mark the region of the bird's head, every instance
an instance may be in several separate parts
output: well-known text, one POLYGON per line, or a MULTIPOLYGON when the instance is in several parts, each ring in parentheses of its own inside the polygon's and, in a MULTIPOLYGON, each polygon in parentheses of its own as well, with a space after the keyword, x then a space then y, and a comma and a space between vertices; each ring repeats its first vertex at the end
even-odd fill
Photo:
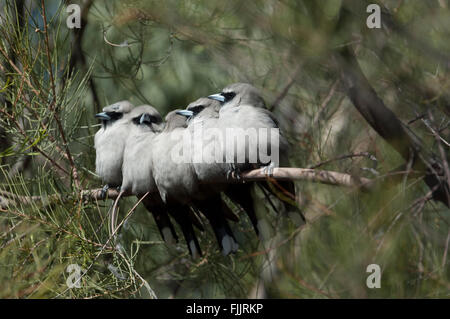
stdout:
POLYGON ((251 105, 257 107, 265 107, 265 103, 259 91, 255 87, 250 84, 246 83, 234 83, 227 86, 219 93, 208 96, 208 98, 214 100, 219 101, 222 106, 233 107, 238 107, 245 104, 251 105))
POLYGON ((217 117, 220 107, 220 103, 215 100, 203 97, 189 104, 185 110, 181 110, 177 111, 177 114, 185 116, 187 119, 189 121, 195 118, 200 118, 205 119, 210 118, 217 117))
POLYGON ((129 114, 134 107, 130 102, 125 100, 125 101, 116 102, 116 103, 107 106, 103 108, 103 112, 99 113, 96 114, 95 117, 100 119, 101 120, 104 127, 105 127, 124 117, 124 115, 129 114))
POLYGON ((145 131, 161 132, 163 127, 163 123, 162 118, 158 111, 153 107, 149 105, 142 105, 136 107, 129 113, 129 117, 134 125, 138 128, 145 131))
POLYGON ((187 126, 187 120, 191 115, 192 117, 192 113, 193 112, 185 110, 177 109, 168 113, 165 118, 166 124, 165 130, 168 131, 172 131, 177 128, 186 128, 187 126))

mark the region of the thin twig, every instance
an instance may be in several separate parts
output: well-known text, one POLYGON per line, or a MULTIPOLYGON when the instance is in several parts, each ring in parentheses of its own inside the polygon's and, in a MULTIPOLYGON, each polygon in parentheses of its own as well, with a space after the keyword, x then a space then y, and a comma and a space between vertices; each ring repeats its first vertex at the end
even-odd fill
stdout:
MULTIPOLYGON (((331 171, 317 170, 305 168, 274 168, 273 173, 270 177, 276 180, 303 180, 339 186, 354 187, 360 187, 363 189, 370 189, 372 182, 372 180, 366 178, 353 176, 348 174, 331 171)), ((256 169, 242 174, 240 178, 244 181, 261 181, 267 179, 267 174, 260 169, 256 169)))
POLYGON ((291 87, 295 82, 297 76, 301 69, 301 67, 299 64, 291 75, 289 80, 287 84, 283 90, 268 109, 272 111, 278 106, 288 93, 291 87))
MULTIPOLYGON (((447 160, 447 156, 442 146, 441 141, 442 141, 448 145, 448 143, 443 139, 440 136, 430 125, 429 127, 437 141, 439 153, 440 153, 441 159, 446 177, 447 187, 445 188, 448 202, 450 202, 450 195, 448 191, 450 187, 450 172, 449 165, 447 160)), ((429 110, 428 112, 428 116, 433 123, 434 119, 431 111, 429 110)))
MULTIPOLYGON (((290 168, 284 167, 282 168, 274 168, 273 174, 269 176, 260 169, 257 169, 242 173, 240 180, 229 179, 228 183, 237 183, 249 181, 266 181, 271 179, 279 181, 288 180, 300 180, 339 186, 360 188, 365 191, 371 190, 373 184, 373 180, 362 177, 358 177, 343 173, 331 171, 308 169, 310 168, 290 168)), ((116 199, 119 195, 119 190, 112 188, 108 189, 105 197, 102 188, 86 190, 81 190, 81 197, 85 200, 93 200, 116 199)), ((0 190, 0 197, 10 198, 25 203, 43 200, 41 196, 24 197, 0 190)), ((124 192, 123 196, 131 196, 132 194, 124 192)), ((209 181, 208 183, 213 183, 216 181, 209 181)), ((53 194, 48 196, 52 198, 53 194)), ((60 195, 54 195, 55 198, 60 195)))
POLYGON ((44 32, 45 36, 46 52, 51 86, 53 97, 49 107, 53 114, 55 120, 64 145, 68 160, 71 167, 71 175, 74 181, 77 188, 80 189, 80 183, 77 169, 76 167, 68 145, 63 127, 58 115, 58 111, 55 106, 56 100, 56 86, 53 75, 53 68, 51 58, 50 48, 48 34, 48 29, 46 13, 45 8, 45 1, 41 0, 42 10, 42 15, 44 23, 44 32))
POLYGON ((447 262, 447 255, 449 247, 450 237, 450 229, 449 231, 446 240, 445 246, 444 248, 444 252, 441 265, 443 270, 444 268, 445 270, 445 266, 447 262))
POLYGON ((335 80, 335 81, 331 86, 329 91, 327 95, 323 101, 321 105, 312 122, 311 128, 315 128, 322 114, 326 108, 328 104, 334 95, 338 82, 338 80, 335 80))
POLYGON ((367 152, 359 152, 361 153, 356 153, 343 155, 327 160, 323 161, 309 167, 311 169, 315 169, 321 166, 328 164, 332 162, 337 161, 344 159, 358 157, 366 157, 373 161, 376 161, 376 158, 371 154, 367 152))

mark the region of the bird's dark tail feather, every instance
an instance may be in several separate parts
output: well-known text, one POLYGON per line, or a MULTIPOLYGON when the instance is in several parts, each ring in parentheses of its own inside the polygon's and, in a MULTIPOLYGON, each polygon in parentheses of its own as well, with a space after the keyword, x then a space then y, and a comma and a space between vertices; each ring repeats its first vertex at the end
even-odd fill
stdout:
POLYGON ((222 206, 226 204, 222 200, 219 193, 218 195, 207 199, 208 200, 197 201, 195 204, 199 210, 203 213, 210 223, 213 230, 215 234, 218 244, 222 251, 222 255, 228 255, 232 252, 236 252, 238 248, 238 245, 233 233, 224 215, 222 206))
POLYGON ((179 225, 183 233, 189 252, 193 259, 198 258, 202 256, 202 251, 195 233, 190 215, 190 208, 187 206, 176 205, 169 207, 169 212, 171 215, 179 225))
POLYGON ((167 213, 167 210, 161 205, 153 203, 150 198, 146 197, 142 201, 142 202, 146 208, 153 216, 162 238, 166 242, 171 244, 178 242, 178 237, 175 231, 175 229, 167 213))

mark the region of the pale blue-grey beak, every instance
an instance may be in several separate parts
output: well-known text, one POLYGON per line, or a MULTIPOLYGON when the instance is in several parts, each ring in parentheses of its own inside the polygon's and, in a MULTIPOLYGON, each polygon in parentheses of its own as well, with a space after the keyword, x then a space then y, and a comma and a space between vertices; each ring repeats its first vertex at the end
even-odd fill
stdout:
POLYGON ((144 123, 151 124, 151 118, 149 114, 147 113, 143 113, 140 119, 139 123, 142 124, 144 123))
POLYGON ((188 110, 178 110, 180 111, 176 111, 176 114, 182 115, 186 117, 191 117, 195 114, 192 111, 188 110))
POLYGON ((96 118, 101 118, 99 119, 107 121, 111 120, 111 117, 106 113, 108 112, 102 112, 95 115, 96 118))
POLYGON ((216 100, 222 103, 225 102, 225 97, 219 93, 220 94, 216 94, 210 95, 207 97, 210 99, 216 100))

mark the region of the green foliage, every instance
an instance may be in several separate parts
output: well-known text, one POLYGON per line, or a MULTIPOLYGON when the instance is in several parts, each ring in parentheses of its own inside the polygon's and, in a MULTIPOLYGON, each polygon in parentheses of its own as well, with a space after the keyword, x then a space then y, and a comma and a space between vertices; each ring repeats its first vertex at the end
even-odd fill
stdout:
POLYGON ((262 89, 268 105, 272 106, 292 146, 291 163, 292 167, 308 167, 347 154, 369 152, 376 160, 361 156, 331 161, 320 168, 377 179, 404 163, 398 153, 370 128, 345 95, 335 64, 334 49, 350 44, 355 47, 360 66, 381 99, 424 144, 427 150, 440 155, 438 142, 430 127, 437 131, 446 157, 449 145, 449 51, 450 13, 448 1, 380 1, 403 29, 367 29, 366 1, 167 1, 94 1, 83 21, 82 50, 85 62, 76 49, 76 33, 65 26, 67 14, 61 1, 46 0, 46 24, 40 1, 26 1, 22 16, 14 1, 8 1, 1 7, 0 38, 0 298, 149 298, 154 293, 160 298, 244 298, 257 295, 259 284, 264 283, 265 297, 274 298, 448 298, 450 289, 449 244, 449 209, 426 198, 428 189, 422 180, 406 176, 399 185, 388 185, 369 193, 321 184, 297 182, 298 201, 308 220, 306 227, 297 228, 275 212, 260 192, 256 190, 258 214, 265 216, 273 237, 258 241, 247 218, 234 206, 241 222, 232 226, 241 248, 236 255, 224 257, 218 252, 213 234, 209 228, 198 236, 205 255, 201 260, 191 260, 183 241, 171 247, 163 243, 152 218, 131 196, 120 202, 120 219, 130 214, 115 242, 108 231, 107 220, 113 201, 91 201, 80 191, 101 187, 101 181, 95 176, 93 138, 98 125, 93 116, 103 106, 126 98, 136 105, 147 103, 154 105, 163 115, 200 97, 213 93, 232 82, 249 82, 262 89), (67 288, 69 264, 76 264, 89 271, 83 276, 81 288, 67 288), (374 262, 382 268, 381 289, 368 289, 366 267, 374 262), (353 18, 340 26, 339 19, 345 9, 353 18), (94 91, 101 105, 95 105, 94 91))

